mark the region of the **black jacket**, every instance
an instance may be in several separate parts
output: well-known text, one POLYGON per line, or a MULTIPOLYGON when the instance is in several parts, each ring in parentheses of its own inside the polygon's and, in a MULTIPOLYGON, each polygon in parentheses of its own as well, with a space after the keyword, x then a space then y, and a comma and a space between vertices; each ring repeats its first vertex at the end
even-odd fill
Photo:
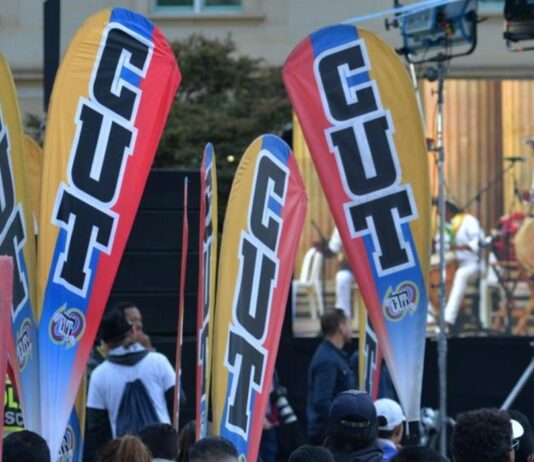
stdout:
POLYGON ((383 462, 383 453, 381 449, 375 444, 372 445, 367 447, 366 448, 354 451, 345 451, 337 450, 333 448, 326 446, 332 454, 334 458, 335 462, 383 462))
POLYGON ((325 433, 328 414, 330 406, 335 396, 344 391, 356 388, 356 383, 355 376, 350 364, 348 354, 343 350, 339 349, 328 340, 324 340, 317 349, 313 357, 309 368, 308 377, 308 402, 307 406, 308 432, 309 437, 314 439, 322 437, 325 433))

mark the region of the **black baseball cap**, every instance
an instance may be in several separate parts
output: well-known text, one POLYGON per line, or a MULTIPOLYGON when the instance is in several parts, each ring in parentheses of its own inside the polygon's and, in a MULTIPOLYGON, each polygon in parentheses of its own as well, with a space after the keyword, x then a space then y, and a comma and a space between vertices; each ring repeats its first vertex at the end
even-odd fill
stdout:
POLYGON ((114 309, 106 314, 102 320, 101 327, 101 337, 106 342, 116 339, 119 340, 125 337, 128 332, 133 328, 130 322, 125 319, 123 312, 117 309, 114 309))
POLYGON ((369 394, 365 392, 357 390, 349 390, 339 394, 334 400, 330 408, 327 424, 327 433, 331 435, 337 435, 343 437, 350 438, 360 433, 367 433, 369 428, 377 423, 377 418, 376 409, 372 400, 369 394))

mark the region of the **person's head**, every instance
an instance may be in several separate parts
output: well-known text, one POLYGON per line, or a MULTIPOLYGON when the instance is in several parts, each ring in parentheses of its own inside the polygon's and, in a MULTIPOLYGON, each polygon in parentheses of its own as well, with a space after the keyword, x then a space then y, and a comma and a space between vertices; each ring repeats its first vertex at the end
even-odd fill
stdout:
POLYGON ((178 434, 172 425, 163 423, 158 423, 147 426, 140 432, 139 436, 144 444, 146 445, 151 452, 153 457, 165 459, 176 460, 178 453, 178 434))
POLYGON ((182 429, 179 436, 179 447, 178 462, 187 462, 189 459, 189 450, 191 446, 195 443, 196 433, 196 424, 195 419, 187 423, 182 429))
POLYGON ((304 445, 292 452, 287 462, 334 462, 334 458, 327 448, 308 445, 304 445))
POLYGON ((151 462, 152 456, 149 450, 138 437, 130 435, 126 435, 120 438, 117 438, 107 443, 101 450, 97 459, 97 462, 151 462))
POLYGON ((480 409, 460 414, 454 429, 451 442, 454 462, 514 462, 514 453, 512 449, 512 428, 509 413, 495 409, 480 409))
POLYGON ((205 437, 196 442, 189 450, 189 462, 238 462, 238 454, 236 449, 232 443, 225 439, 220 437, 205 437))
POLYGON ((351 324, 344 311, 338 307, 333 309, 327 309, 321 317, 321 330, 324 337, 330 339, 338 339, 343 345, 350 342, 351 338, 351 324))
POLYGON ((51 462, 50 452, 46 442, 41 436, 31 431, 24 430, 22 431, 12 433, 4 438, 3 443, 3 456, 2 460, 5 462, 51 462))
POLYGON ((450 221, 454 216, 462 212, 463 210, 455 201, 451 199, 447 199, 445 203, 445 207, 446 221, 450 221))
POLYGON ((121 310, 114 309, 104 315, 101 324, 101 335, 102 339, 109 348, 114 348, 121 345, 128 345, 136 341, 133 336, 132 326, 125 318, 121 310))
POLYGON ((386 398, 382 398, 374 402, 377 414, 378 430, 378 437, 385 439, 389 439, 398 445, 402 439, 405 419, 401 406, 393 400, 386 398))
POLYGON ((327 445, 332 446, 339 450, 356 450, 364 448, 376 441, 377 435, 377 419, 376 410, 371 397, 367 393, 357 390, 350 390, 341 393, 334 399, 330 408, 327 423, 326 433, 327 437, 327 445))
POLYGON ((399 451, 391 460, 391 462, 446 462, 446 459, 441 456, 436 451, 432 449, 427 447, 413 446, 406 446, 399 450, 399 451))
POLYGON ((524 428, 524 433, 517 441, 517 448, 514 444, 515 462, 534 462, 534 432, 527 417, 521 412, 517 410, 510 410, 509 414, 512 419, 518 422, 524 428))
POLYGON ((141 313, 139 309, 136 304, 130 301, 123 301, 113 305, 112 310, 118 310, 122 312, 125 318, 132 326, 134 338, 139 342, 145 335, 143 329, 143 321, 141 313))

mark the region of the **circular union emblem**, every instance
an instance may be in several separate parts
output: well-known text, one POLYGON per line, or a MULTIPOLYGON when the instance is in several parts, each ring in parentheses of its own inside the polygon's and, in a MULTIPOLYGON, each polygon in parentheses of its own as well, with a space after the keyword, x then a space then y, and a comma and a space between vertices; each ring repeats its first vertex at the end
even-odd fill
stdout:
POLYGON ((85 318, 82 312, 76 308, 66 308, 65 304, 53 314, 50 322, 49 331, 51 339, 56 344, 61 345, 65 344, 67 348, 73 347, 80 339, 85 329, 85 318))

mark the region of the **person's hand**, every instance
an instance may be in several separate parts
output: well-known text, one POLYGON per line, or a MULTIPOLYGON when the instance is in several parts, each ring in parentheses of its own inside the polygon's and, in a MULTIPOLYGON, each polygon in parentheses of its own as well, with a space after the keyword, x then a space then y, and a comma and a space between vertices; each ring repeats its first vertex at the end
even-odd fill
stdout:
POLYGON ((154 350, 151 344, 150 338, 145 332, 141 331, 139 331, 136 335, 136 340, 145 348, 150 351, 154 350))

